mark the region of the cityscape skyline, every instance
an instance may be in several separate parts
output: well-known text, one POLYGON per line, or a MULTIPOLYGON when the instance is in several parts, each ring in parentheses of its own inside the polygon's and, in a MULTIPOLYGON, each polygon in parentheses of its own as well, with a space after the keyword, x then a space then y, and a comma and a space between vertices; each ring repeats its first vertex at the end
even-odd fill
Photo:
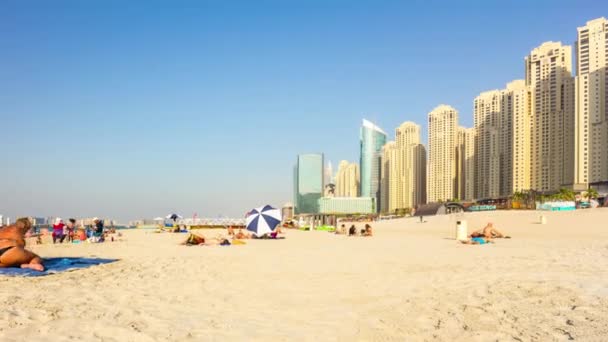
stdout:
POLYGON ((510 9, 495 3, 481 9, 473 3, 446 4, 438 7, 418 4, 355 4, 347 9, 339 4, 293 8, 277 6, 253 8, 246 19, 234 4, 225 8, 156 8, 132 16, 137 6, 87 5, 28 6, 17 3, 2 3, 2 33, 0 40, 7 48, 0 60, 0 71, 13 82, 0 84, 0 125, 7 133, 0 180, 0 193, 16 195, 0 204, 1 214, 8 216, 105 216, 125 220, 177 211, 187 216, 194 212, 207 216, 241 216, 243 212, 264 202, 281 205, 290 199, 292 157, 302 151, 323 151, 327 160, 357 160, 358 151, 353 147, 360 118, 367 117, 382 127, 396 127, 406 120, 422 124, 422 141, 427 141, 426 113, 438 103, 449 103, 460 112, 461 126, 472 127, 472 99, 483 90, 497 88, 521 74, 521 60, 540 42, 555 40, 571 46, 576 37, 571 30, 602 14, 604 4, 556 2, 554 7, 522 2, 510 9), (272 159, 260 163, 249 158, 264 146, 272 159), (264 117, 275 123, 252 132, 251 125, 264 117), (495 22, 511 22, 517 17, 518 26, 486 25, 481 33, 478 27, 495 22), (439 23, 419 37, 418 28, 429 22, 439 23), (315 136, 338 137, 339 143, 331 144, 315 136), (226 26, 219 16, 242 25, 226 26), (463 20, 454 13, 479 19, 475 21, 463 20), (248 165, 245 176, 236 165, 248 165), (543 16, 530 15, 542 7, 543 16), (445 41, 445 31, 454 33, 445 41), (309 51, 324 51, 322 57, 309 51), (442 51, 453 51, 447 59, 442 51), (303 137, 291 139, 300 131, 303 137), (360 27, 363 18, 369 25, 360 27), (56 201, 67 196, 71 201, 56 201))
MULTIPOLYGON (((375 197, 378 213, 404 213, 425 203, 420 194, 425 187, 428 203, 455 200, 477 200, 506 198, 519 192, 532 191, 543 193, 555 193, 564 188, 576 191, 585 191, 593 185, 597 191, 608 193, 608 20, 602 17, 587 21, 585 26, 577 27, 578 38, 575 44, 575 55, 571 46, 552 41, 543 42, 532 50, 525 58, 524 80, 516 79, 508 82, 506 89, 482 91, 474 100, 474 126, 470 128, 460 126, 459 111, 449 105, 440 104, 428 113, 428 158, 425 147, 420 140, 420 128, 416 123, 406 121, 396 129, 394 141, 376 124, 364 119, 361 129, 360 156, 361 179, 360 193, 361 197, 375 197), (420 146, 417 158, 413 150, 413 146, 420 146), (573 59, 577 64, 573 74, 573 59)), ((353 195, 338 191, 339 195, 349 197, 353 195)))

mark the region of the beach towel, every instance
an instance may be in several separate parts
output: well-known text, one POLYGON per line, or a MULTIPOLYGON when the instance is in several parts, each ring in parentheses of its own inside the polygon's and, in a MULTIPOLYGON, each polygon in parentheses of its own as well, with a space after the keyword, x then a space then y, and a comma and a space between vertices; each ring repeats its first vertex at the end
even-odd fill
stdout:
POLYGON ((74 257, 68 258, 48 258, 44 259, 45 271, 40 272, 29 269, 13 268, 0 268, 0 276, 17 276, 28 277, 43 276, 75 270, 82 269, 97 265, 111 263, 116 261, 119 259, 80 258, 74 257))

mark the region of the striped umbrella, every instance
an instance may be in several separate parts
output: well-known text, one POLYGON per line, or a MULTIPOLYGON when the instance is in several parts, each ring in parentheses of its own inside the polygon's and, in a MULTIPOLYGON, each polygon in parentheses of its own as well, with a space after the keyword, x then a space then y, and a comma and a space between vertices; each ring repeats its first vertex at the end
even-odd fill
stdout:
POLYGON ((247 230, 251 231, 257 236, 261 236, 265 234, 271 233, 277 226, 281 221, 281 214, 280 210, 273 207, 269 205, 265 205, 265 206, 251 210, 248 214, 246 218, 246 224, 247 230))

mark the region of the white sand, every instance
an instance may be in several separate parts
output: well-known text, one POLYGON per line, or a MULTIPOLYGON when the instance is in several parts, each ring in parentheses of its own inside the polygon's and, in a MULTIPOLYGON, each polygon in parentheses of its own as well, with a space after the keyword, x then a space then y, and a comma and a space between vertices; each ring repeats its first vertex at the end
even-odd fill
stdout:
POLYGON ((99 244, 30 246, 42 256, 74 256, 120 258, 119 262, 77 271, 37 278, 0 277, 0 341, 65 341, 69 340, 106 341, 311 340, 354 340, 531 341, 563 340, 606 341, 608 333, 608 209, 592 209, 574 212, 549 213, 547 225, 537 225, 539 213, 530 211, 482 213, 427 218, 428 222, 420 225, 415 218, 376 223, 374 238, 351 238, 323 232, 287 231, 287 239, 278 241, 264 240, 248 241, 246 246, 189 247, 176 245, 186 234, 155 234, 145 231, 128 231, 121 242, 99 244), (513 237, 493 245, 475 246, 462 245, 453 240, 455 219, 467 219, 470 230, 490 220, 513 237))

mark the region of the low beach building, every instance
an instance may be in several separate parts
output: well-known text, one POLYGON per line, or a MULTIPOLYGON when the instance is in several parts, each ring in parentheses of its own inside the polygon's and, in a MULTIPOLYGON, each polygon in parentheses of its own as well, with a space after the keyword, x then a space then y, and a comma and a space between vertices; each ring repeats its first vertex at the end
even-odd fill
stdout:
POLYGON ((376 212, 375 198, 371 197, 359 197, 355 198, 351 197, 334 197, 332 198, 326 197, 318 199, 320 212, 322 214, 334 214, 338 215, 343 214, 372 214, 376 212))

